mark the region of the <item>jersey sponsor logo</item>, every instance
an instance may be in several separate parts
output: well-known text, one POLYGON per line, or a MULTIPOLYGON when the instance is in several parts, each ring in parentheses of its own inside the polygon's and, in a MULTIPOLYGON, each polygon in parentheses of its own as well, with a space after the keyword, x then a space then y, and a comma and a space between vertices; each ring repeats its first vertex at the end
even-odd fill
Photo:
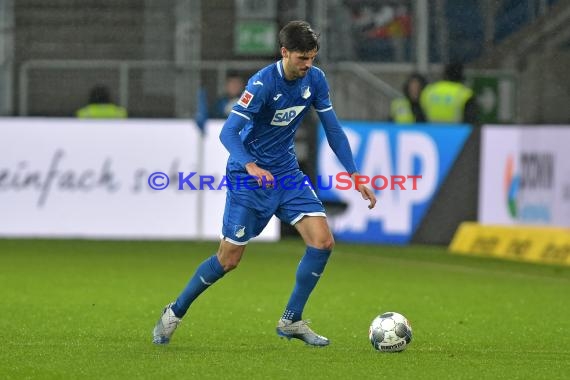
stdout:
POLYGON ((283 95, 280 93, 279 93, 277 94, 273 97, 273 100, 276 101, 283 95))
POLYGON ((302 112, 305 106, 295 106, 284 109, 276 110, 272 120, 271 125, 280 126, 286 126, 290 124, 296 117, 298 115, 302 112))
POLYGON ((257 80, 253 82, 254 87, 256 85, 264 86, 263 85, 263 83, 261 81, 257 80))
POLYGON ((245 90, 237 103, 241 106, 245 108, 247 108, 249 105, 254 96, 253 94, 246 90, 245 90))

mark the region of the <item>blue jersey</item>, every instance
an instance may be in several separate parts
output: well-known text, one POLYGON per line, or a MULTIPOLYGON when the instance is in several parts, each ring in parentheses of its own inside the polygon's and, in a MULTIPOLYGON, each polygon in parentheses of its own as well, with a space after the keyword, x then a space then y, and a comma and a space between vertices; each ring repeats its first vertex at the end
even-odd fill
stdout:
MULTIPOLYGON (((314 66, 310 68, 305 76, 292 81, 286 80, 281 60, 262 69, 250 78, 245 90, 237 103, 233 107, 232 112, 248 120, 246 125, 240 134, 243 143, 247 152, 253 156, 257 165, 277 175, 294 170, 299 168, 295 152, 294 141, 295 133, 299 126, 301 121, 311 105, 319 112, 324 112, 332 109, 329 93, 329 88, 323 71, 314 66)), ((231 171, 235 170, 244 171, 244 167, 230 156, 227 167, 231 171)))

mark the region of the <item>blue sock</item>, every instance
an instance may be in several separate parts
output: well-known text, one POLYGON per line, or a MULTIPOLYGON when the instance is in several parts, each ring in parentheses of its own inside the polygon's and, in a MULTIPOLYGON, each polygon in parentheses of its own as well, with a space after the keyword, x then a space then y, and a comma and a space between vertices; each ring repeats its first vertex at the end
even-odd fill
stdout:
POLYGON ((311 247, 308 246, 305 253, 300 262, 296 274, 296 283, 282 318, 290 320, 294 322, 302 319, 302 312, 309 297, 323 272, 331 252, 330 250, 324 250, 311 247))
POLYGON ((178 297, 172 308, 173 312, 177 317, 182 318, 186 313, 192 302, 204 291, 217 280, 224 276, 225 272, 216 255, 214 254, 199 265, 195 273, 188 283, 186 287, 178 297))

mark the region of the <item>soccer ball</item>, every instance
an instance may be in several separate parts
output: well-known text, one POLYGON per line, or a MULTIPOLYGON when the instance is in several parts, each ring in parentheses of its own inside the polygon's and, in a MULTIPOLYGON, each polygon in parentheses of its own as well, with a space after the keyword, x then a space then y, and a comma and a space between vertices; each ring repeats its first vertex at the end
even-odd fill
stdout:
POLYGON ((394 312, 387 312, 374 318, 369 329, 369 339, 372 345, 376 350, 384 352, 398 352, 402 351, 411 343, 412 337, 412 327, 406 318, 401 314, 394 312))

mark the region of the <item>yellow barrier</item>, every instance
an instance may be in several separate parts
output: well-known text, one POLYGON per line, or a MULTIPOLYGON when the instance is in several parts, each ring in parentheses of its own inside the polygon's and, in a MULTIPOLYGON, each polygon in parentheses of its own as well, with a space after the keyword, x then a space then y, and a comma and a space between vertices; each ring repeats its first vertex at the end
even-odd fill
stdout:
POLYGON ((482 225, 472 222, 463 222, 456 232, 448 250, 455 254, 486 256, 522 261, 555 264, 570 265, 570 229, 563 228, 530 226, 508 226, 482 225))

